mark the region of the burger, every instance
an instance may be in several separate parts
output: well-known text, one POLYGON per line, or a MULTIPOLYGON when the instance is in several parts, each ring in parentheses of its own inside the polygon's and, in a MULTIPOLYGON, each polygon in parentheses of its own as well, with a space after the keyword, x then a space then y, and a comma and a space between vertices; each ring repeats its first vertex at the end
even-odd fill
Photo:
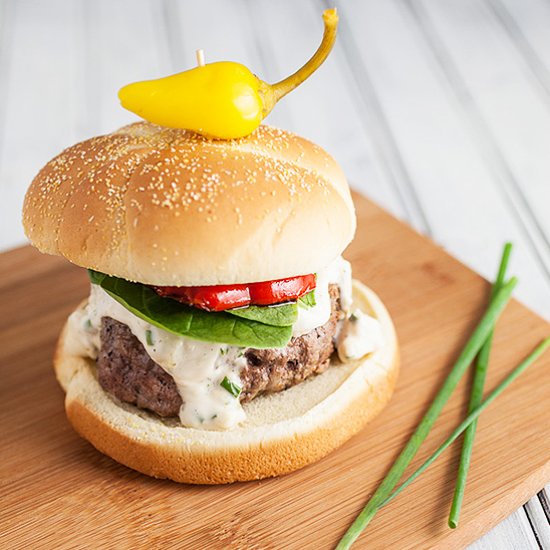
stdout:
POLYGON ((54 360, 55 374, 65 393, 66 413, 75 430, 101 452, 139 472, 184 483, 215 484, 264 478, 288 473, 320 459, 345 442, 381 411, 391 397, 398 370, 397 342, 389 314, 374 292, 352 277, 351 266, 341 255, 354 236, 356 219, 348 184, 338 164, 321 148, 289 132, 262 125, 248 137, 232 140, 208 139, 192 132, 140 122, 69 147, 46 165, 34 179, 25 197, 23 219, 27 237, 40 251, 61 256, 88 270, 91 286, 89 297, 71 314, 60 335, 54 360))

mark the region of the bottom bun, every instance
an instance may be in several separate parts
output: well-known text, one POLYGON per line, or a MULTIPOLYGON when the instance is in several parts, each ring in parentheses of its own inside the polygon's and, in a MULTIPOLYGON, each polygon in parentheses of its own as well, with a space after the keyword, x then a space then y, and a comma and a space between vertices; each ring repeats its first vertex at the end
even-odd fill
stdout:
POLYGON ((354 280, 354 305, 380 320, 386 344, 377 351, 359 360, 334 366, 326 371, 282 392, 263 395, 244 405, 248 420, 237 428, 227 431, 209 431, 182 427, 176 419, 167 420, 120 402, 102 390, 96 378, 95 361, 70 354, 71 329, 66 325, 60 336, 54 362, 57 377, 66 392, 65 406, 68 418, 77 432, 100 451, 132 469, 157 478, 168 478, 178 482, 201 484, 218 484, 259 479, 285 474, 303 467, 322 458, 358 432, 383 409, 391 397, 398 373, 398 350, 395 332, 387 310, 374 292, 354 280))

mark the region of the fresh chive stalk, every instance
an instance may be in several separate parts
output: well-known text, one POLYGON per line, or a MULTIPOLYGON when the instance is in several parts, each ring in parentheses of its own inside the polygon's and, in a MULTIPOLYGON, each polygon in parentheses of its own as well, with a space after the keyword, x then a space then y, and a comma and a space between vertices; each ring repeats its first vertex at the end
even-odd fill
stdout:
POLYGON ((240 395, 242 391, 242 387, 237 384, 233 382, 226 376, 222 381, 220 385, 236 398, 238 398, 240 395))
MULTIPOLYGON (((477 419, 469 425, 464 434, 462 449, 453 499, 448 522, 449 527, 456 528, 458 524, 459 516, 464 494, 467 475, 471 459, 472 450, 477 426, 477 419)), ((483 392, 488 365, 493 336, 493 332, 491 332, 482 347, 476 360, 474 375, 468 411, 469 414, 481 404, 483 397, 483 392)), ((493 286, 491 296, 491 300, 504 283, 505 277, 510 255, 512 250, 512 243, 506 243, 503 252, 496 280, 493 286)))
POLYGON ((337 546, 337 550, 348 549, 370 522, 376 513, 382 502, 388 498, 422 443, 426 438, 444 406, 466 370, 473 361, 492 330, 498 318, 508 302, 517 283, 517 279, 513 277, 500 289, 496 292, 487 309, 457 360, 428 410, 424 416, 407 444, 400 454, 384 479, 364 508, 344 535, 337 546))
POLYGON ((384 506, 394 498, 409 485, 433 463, 463 432, 474 423, 481 413, 522 373, 546 351, 550 346, 550 336, 544 340, 506 377, 487 397, 481 404, 471 411, 461 424, 455 429, 444 443, 409 477, 380 504, 380 507, 384 506))
POLYGON ((152 335, 152 331, 148 329, 145 332, 146 341, 147 345, 152 346, 154 345, 154 343, 152 335))

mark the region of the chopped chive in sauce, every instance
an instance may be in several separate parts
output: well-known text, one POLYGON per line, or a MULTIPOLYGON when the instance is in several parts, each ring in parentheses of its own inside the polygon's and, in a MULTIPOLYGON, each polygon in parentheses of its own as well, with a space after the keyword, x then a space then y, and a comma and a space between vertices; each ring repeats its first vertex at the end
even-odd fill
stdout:
POLYGON ((154 345, 154 343, 151 330, 146 330, 145 333, 146 341, 147 345, 152 346, 154 345))
POLYGON ((221 355, 225 355, 228 351, 228 349, 226 348, 220 348, 220 353, 221 355))
POLYGON ((242 392, 242 388, 238 385, 233 382, 226 376, 222 381, 220 385, 236 398, 238 398, 242 392))
POLYGON ((86 330, 90 330, 92 328, 92 324, 90 319, 87 319, 84 325, 84 326, 86 330))

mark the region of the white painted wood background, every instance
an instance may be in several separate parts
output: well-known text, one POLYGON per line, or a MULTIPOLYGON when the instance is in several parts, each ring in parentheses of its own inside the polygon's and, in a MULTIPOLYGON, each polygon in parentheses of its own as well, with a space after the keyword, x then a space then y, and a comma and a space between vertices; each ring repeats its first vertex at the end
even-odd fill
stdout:
MULTIPOLYGON (((344 167, 351 184, 484 275, 492 279, 503 242, 511 239, 516 245, 511 269, 522 281, 517 296, 544 317, 550 318, 550 1, 544 0, 346 0, 337 3, 341 19, 340 34, 335 51, 324 67, 306 84, 279 104, 267 122, 296 131, 328 149, 344 167)), ((322 28, 320 13, 327 5, 321 0, 0 0, 0 251, 25 243, 19 212, 26 187, 39 168, 62 148, 92 135, 106 132, 135 119, 118 105, 116 91, 122 84, 182 70, 194 65, 194 49, 204 47, 208 61, 224 59, 241 61, 267 81, 275 81, 295 70, 317 46, 322 28)), ((494 550, 550 548, 548 487, 471 547, 494 550)))

